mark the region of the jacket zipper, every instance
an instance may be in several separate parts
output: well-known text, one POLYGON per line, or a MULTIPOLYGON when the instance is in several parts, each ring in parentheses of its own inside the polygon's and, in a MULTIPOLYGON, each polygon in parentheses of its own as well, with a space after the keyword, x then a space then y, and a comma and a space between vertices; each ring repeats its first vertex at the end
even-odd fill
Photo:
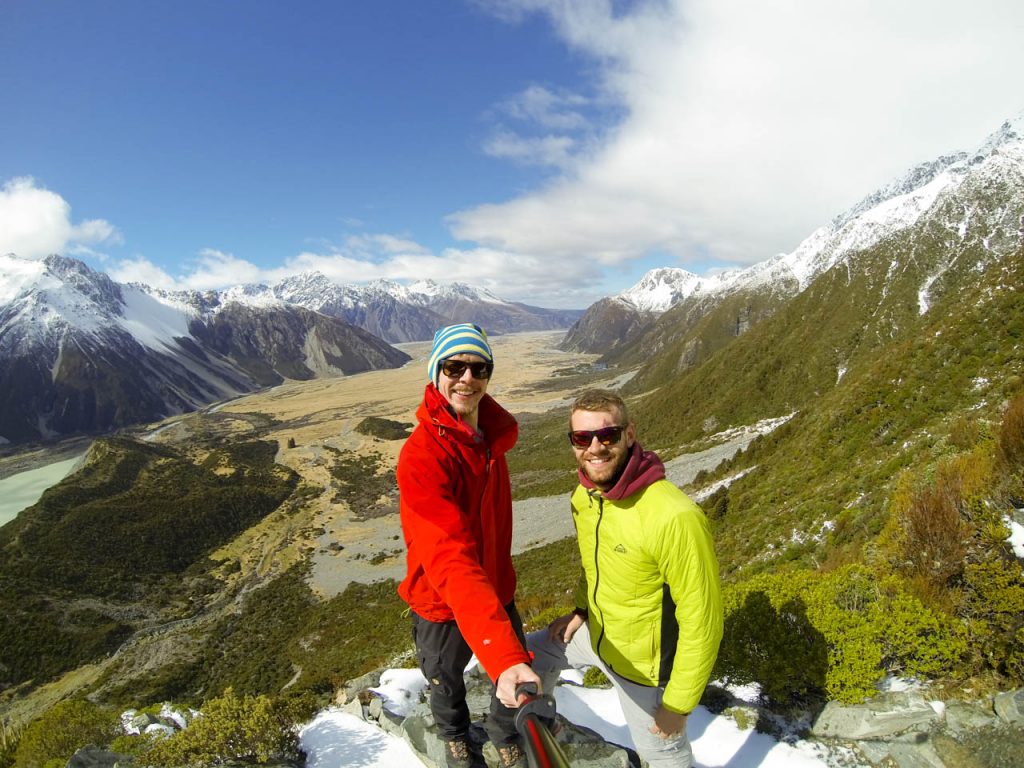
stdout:
POLYGON ((486 491, 489 481, 489 475, 491 459, 491 453, 489 445, 485 445, 485 452, 484 481, 480 497, 478 501, 478 509, 482 511, 483 507, 483 502, 486 495, 486 491))
MULTIPOLYGON (((600 529, 603 518, 603 498, 598 494, 598 512, 597 523, 595 527, 595 538, 594 555, 595 577, 593 593, 593 605, 597 607, 602 616, 601 625, 601 631, 597 641, 596 648, 599 657, 601 657, 600 650, 601 645, 605 632, 605 624, 603 618, 603 612, 598 605, 597 599, 600 577, 599 555, 600 529)), ((591 501, 595 498, 591 495, 591 501)))

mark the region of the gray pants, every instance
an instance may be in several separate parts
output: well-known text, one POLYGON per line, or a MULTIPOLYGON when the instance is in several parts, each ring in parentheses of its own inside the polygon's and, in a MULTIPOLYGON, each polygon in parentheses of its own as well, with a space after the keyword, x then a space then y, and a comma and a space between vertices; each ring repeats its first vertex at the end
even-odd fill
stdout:
POLYGON ((654 714, 660 704, 663 692, 662 688, 641 685, 625 679, 610 671, 592 649, 587 623, 583 623, 568 645, 550 639, 546 629, 527 635, 528 650, 534 654, 533 669, 541 677, 544 691, 552 694, 560 672, 565 669, 595 666, 601 669, 611 682, 618 696, 625 719, 638 754, 653 768, 691 768, 693 760, 691 746, 684 732, 675 738, 663 739, 649 731, 654 722, 654 714))

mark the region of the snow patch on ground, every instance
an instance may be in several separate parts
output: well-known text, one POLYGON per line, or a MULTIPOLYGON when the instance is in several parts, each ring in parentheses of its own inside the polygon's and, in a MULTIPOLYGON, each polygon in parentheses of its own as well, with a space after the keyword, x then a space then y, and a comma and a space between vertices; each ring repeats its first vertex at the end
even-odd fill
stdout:
MULTIPOLYGON (((1012 516, 1006 516, 1005 521, 1010 531, 1010 535, 1008 540, 1016 557, 1020 559, 1024 559, 1024 525, 1019 524, 1012 516)), ((1017 510, 1018 513, 1024 513, 1024 509, 1017 510)))
MULTIPOLYGON (((824 747, 802 740, 786 743, 751 729, 743 730, 727 715, 716 715, 703 707, 697 707, 688 719, 687 731, 692 743, 696 768, 727 766, 731 768, 826 768, 834 764, 824 747)), ((299 731, 300 745, 307 755, 307 768, 423 768, 423 764, 404 741, 357 717, 334 707, 320 712, 299 731)), ((580 687, 581 674, 577 671, 563 674, 563 681, 577 683, 559 685, 554 693, 558 712, 572 722, 596 732, 607 741, 632 749, 633 745, 615 690, 580 687)), ((403 716, 410 701, 417 702, 425 682, 417 670, 391 669, 382 674, 380 686, 374 690, 385 699, 385 707, 403 716)), ((728 689, 741 700, 755 701, 760 693, 756 686, 735 686, 728 689)))

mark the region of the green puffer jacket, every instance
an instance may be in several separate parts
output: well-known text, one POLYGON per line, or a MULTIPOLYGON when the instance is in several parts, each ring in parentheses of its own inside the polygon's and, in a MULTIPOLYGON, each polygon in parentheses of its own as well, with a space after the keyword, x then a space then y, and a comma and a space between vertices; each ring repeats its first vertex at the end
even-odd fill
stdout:
POLYGON ((642 451, 636 443, 622 479, 608 493, 578 485, 572 497, 572 508, 586 581, 576 595, 577 607, 587 610, 589 631, 595 652, 616 674, 642 685, 664 686, 663 706, 675 712, 688 713, 698 704, 714 665, 723 631, 723 614, 718 567, 707 520, 698 506, 664 476, 664 468, 655 454, 642 451))

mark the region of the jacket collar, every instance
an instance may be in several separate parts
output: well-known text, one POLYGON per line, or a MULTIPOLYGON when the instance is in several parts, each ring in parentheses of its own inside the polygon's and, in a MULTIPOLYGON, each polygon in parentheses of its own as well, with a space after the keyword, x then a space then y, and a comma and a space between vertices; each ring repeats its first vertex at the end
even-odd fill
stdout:
POLYGON ((627 498, 666 476, 664 466, 657 454, 651 451, 644 451, 638 442, 634 442, 625 465, 613 487, 606 491, 599 490, 586 476, 582 470, 578 470, 579 481, 591 495, 599 495, 606 499, 615 501, 627 498))
MULTIPOLYGON (((428 383, 425 389, 423 401, 417 412, 417 419, 422 425, 443 431, 449 436, 462 443, 475 444, 479 439, 478 433, 450 409, 447 401, 433 383, 428 383)), ((504 454, 515 445, 518 435, 518 425, 514 417, 494 400, 490 395, 486 394, 480 401, 478 422, 486 443, 494 456, 504 454)))

